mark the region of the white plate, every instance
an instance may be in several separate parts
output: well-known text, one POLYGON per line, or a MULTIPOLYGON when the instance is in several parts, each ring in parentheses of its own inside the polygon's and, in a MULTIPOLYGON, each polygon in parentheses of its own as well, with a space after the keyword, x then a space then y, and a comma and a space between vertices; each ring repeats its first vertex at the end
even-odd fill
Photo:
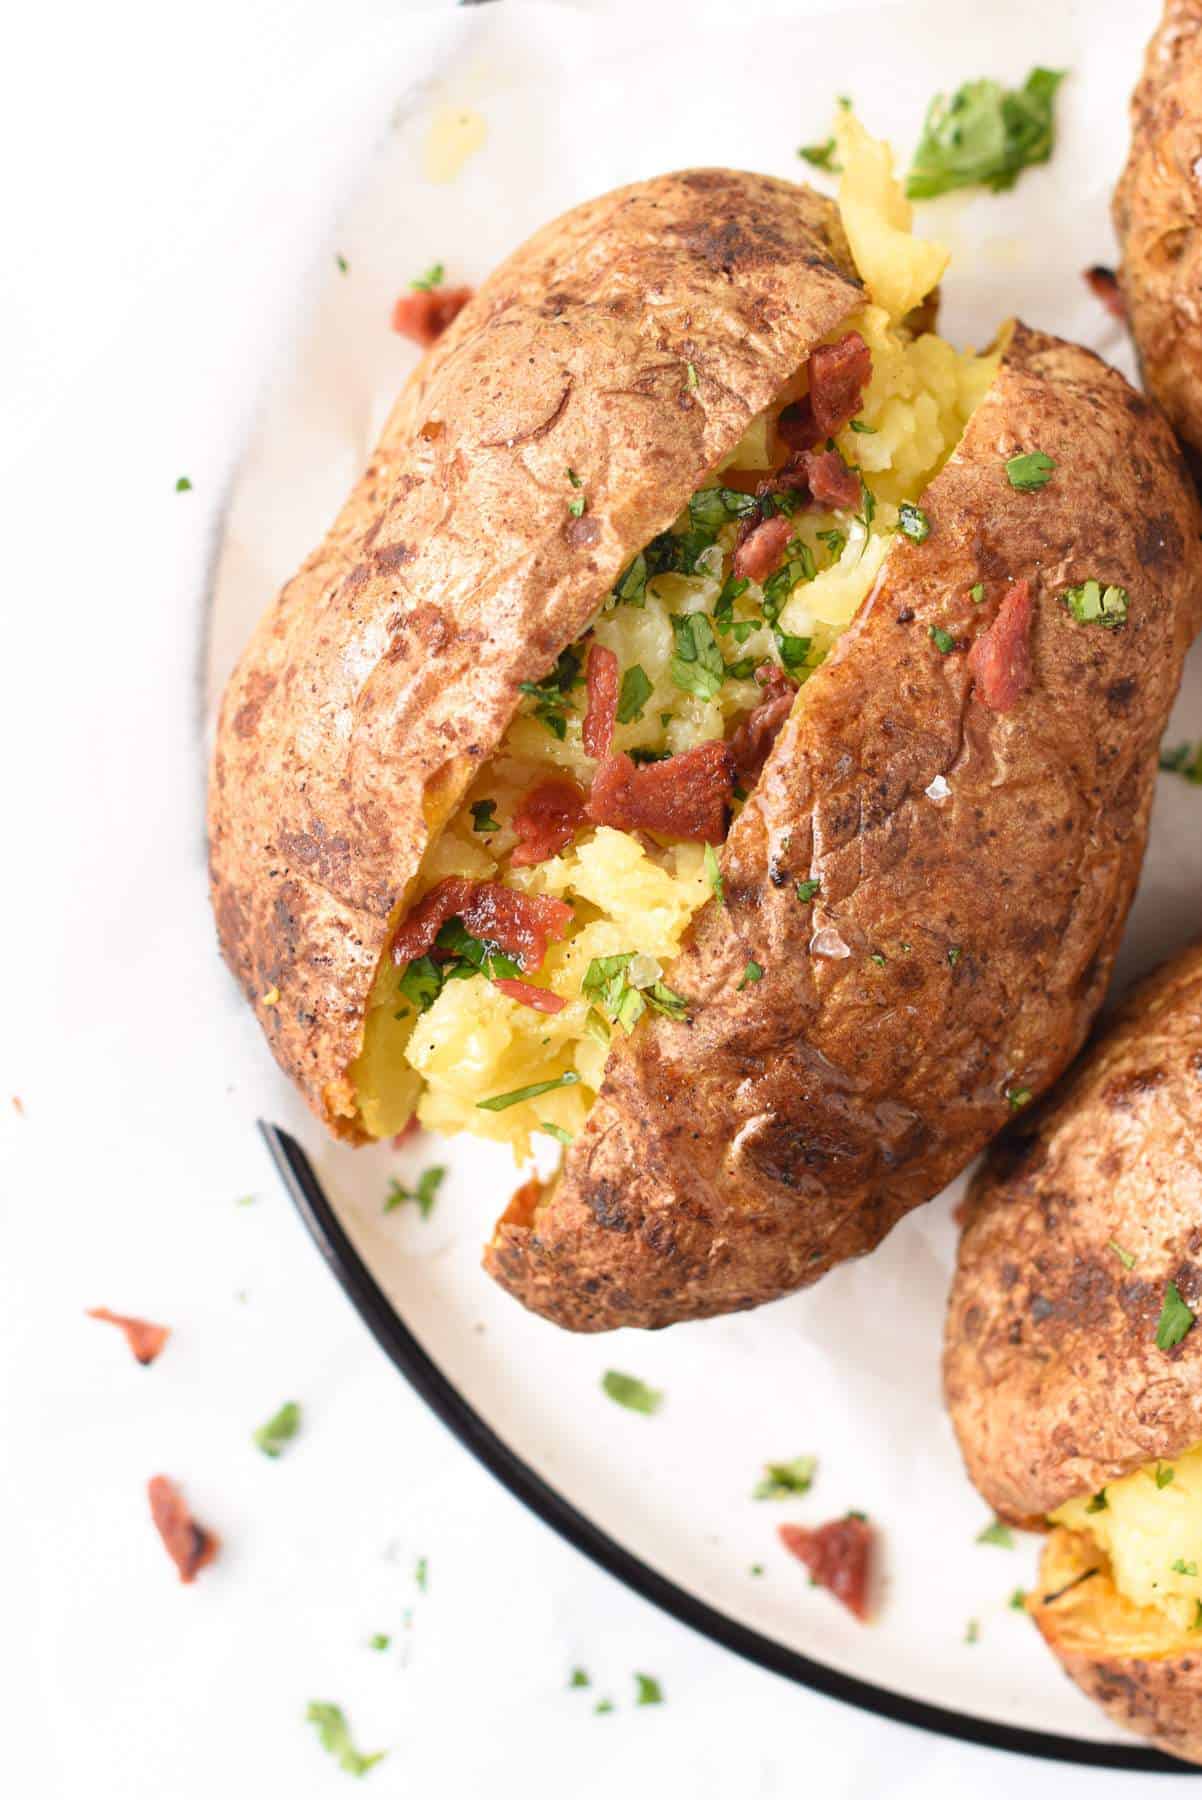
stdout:
MULTIPOLYGON (((303 1159, 277 1141, 277 1152, 327 1255, 388 1350, 483 1460, 580 1546, 692 1624, 781 1671, 879 1711, 982 1741, 1130 1769, 1172 1766, 1117 1735, 1065 1679, 1008 1597, 1033 1577, 1034 1540, 1009 1551, 975 1543, 987 1515, 965 1480, 939 1397, 939 1347, 959 1185, 903 1223, 873 1258, 839 1269, 816 1289, 750 1315, 644 1335, 574 1338, 521 1311, 479 1272, 479 1247, 518 1177, 506 1153, 472 1142, 350 1152, 327 1143, 283 1081, 264 1074, 265 1107, 307 1147, 329 1207, 303 1159), (816 1521, 852 1507, 867 1511, 881 1528, 886 1576, 878 1620, 864 1629, 807 1579, 775 1541, 782 1519, 816 1521), (432 1219, 381 1212, 388 1181, 437 1159, 451 1170, 432 1219), (785 1505, 750 1499, 762 1463, 816 1453, 819 1475, 807 1498, 785 1505), (668 1396, 653 1420, 611 1405, 598 1385, 607 1367, 633 1372, 668 1396)), ((698 9, 693 32, 590 19, 507 3, 475 14, 443 81, 396 121, 366 184, 322 251, 313 307, 279 371, 230 508, 213 605, 206 672, 210 706, 258 612, 323 531, 359 469, 413 353, 387 329, 391 301, 418 269, 442 260, 452 281, 475 280, 541 221, 590 193, 670 167, 721 162, 798 175, 795 145, 823 137, 835 93, 852 93, 866 122, 908 152, 931 93, 983 72, 1018 82, 1034 62, 1067 68, 1056 157, 1004 196, 955 197, 925 210, 924 229, 953 243, 942 328, 958 341, 986 341, 1004 311, 1086 342, 1132 372, 1125 338, 1082 283, 1085 266, 1114 257, 1106 199, 1126 145, 1126 98, 1156 6, 1115 6, 1100 31, 1098 6, 990 5, 915 5, 755 23, 698 9), (485 138, 451 183, 430 180, 431 129, 438 108, 469 115, 463 132, 485 138)), ((1176 776, 1162 776, 1144 878, 1120 959, 1121 979, 1150 965, 1196 933, 1202 877, 1202 800, 1176 776)), ((1195 651, 1168 736, 1175 742, 1202 730, 1202 652, 1195 651)))

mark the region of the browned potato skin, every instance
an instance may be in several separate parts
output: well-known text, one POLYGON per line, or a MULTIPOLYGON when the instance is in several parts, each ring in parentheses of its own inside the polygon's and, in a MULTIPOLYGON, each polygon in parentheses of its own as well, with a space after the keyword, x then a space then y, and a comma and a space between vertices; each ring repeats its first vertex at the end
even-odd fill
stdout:
POLYGON ((1009 1118, 1008 1086, 1043 1092, 1076 1055, 1103 996, 1141 862, 1162 731, 1199 613, 1196 505, 1172 436, 1149 403, 1090 353, 1020 326, 955 455, 923 496, 931 533, 920 546, 897 537, 876 588, 826 664, 811 677, 723 851, 726 906, 707 906, 669 979, 690 1003, 687 1023, 649 1017, 611 1052, 603 1088, 546 1208, 534 1219, 529 1186, 500 1223, 485 1265, 525 1305, 574 1330, 655 1325, 754 1306, 812 1282, 844 1259, 870 1251, 902 1215, 940 1190, 1009 1118), (928 634, 938 624, 966 646, 989 623, 1004 584, 1023 576, 1033 583, 1032 686, 1008 713, 979 703, 962 648, 943 656, 928 634), (1129 588, 1130 622, 1116 632, 1076 624, 1059 597, 1065 588, 1096 575, 1129 588), (1005 475, 1005 458, 1036 446, 1055 459, 1056 475, 1039 493, 1016 492, 1005 475), (834 925, 852 954, 837 960, 810 953, 813 932, 834 925), (800 904, 795 883, 815 877, 823 884, 813 907, 800 904), (938 805, 923 791, 941 774, 952 792, 938 805), (984 606, 968 590, 981 579, 994 585, 984 606), (753 959, 763 979, 738 988, 753 959))
POLYGON ((1202 1762, 1202 1650, 1172 1639, 1161 1649, 1155 1649, 1156 1628, 1151 1609, 1134 1607, 1113 1589, 1104 1559, 1088 1539, 1060 1528, 1052 1531, 1041 1559, 1038 1591, 1028 1598, 1028 1609, 1043 1636, 1071 1679, 1120 1726, 1143 1736, 1169 1754, 1191 1762, 1202 1762), (1067 1584, 1095 1567, 1100 1572, 1064 1593, 1067 1584))
POLYGON ((1155 1345, 1166 1282, 1173 1280, 1189 1306, 1202 1311, 1202 949, 1201 943, 1136 989, 1101 1039, 1049 1104, 996 1146, 973 1188, 946 1320, 945 1393, 969 1475, 998 1515, 1017 1520, 1041 1514, 1157 1458, 1170 1459, 1202 1440, 1202 1327, 1166 1354, 1155 1345), (1114 1245, 1136 1260, 1127 1270, 1114 1245))
POLYGON ((1123 255, 1119 276, 1146 386, 1186 444, 1196 473, 1202 472, 1202 234, 1198 230, 1202 180, 1197 171, 1202 148, 1202 0, 1167 0, 1162 21, 1148 48, 1143 72, 1131 102, 1132 142, 1128 161, 1115 193, 1113 215, 1123 255))
POLYGON ((591 201, 544 228, 491 276, 403 390, 371 463, 325 539, 269 609, 229 683, 220 716, 208 807, 212 895, 222 947, 281 1063, 322 1120, 342 1137, 363 1139, 348 1068, 359 1052, 372 978, 427 844, 500 742, 526 680, 537 679, 584 630, 621 568, 646 541, 669 525, 692 492, 819 342, 863 300, 833 204, 807 188, 757 174, 700 169, 659 177, 591 201), (567 468, 579 475, 588 511, 571 516, 567 468))

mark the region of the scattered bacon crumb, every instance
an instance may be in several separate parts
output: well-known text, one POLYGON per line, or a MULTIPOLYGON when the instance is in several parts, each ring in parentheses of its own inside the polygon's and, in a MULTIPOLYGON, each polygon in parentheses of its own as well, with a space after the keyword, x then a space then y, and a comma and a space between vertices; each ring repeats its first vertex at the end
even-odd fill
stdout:
POLYGON ((598 768, 588 802, 588 816, 595 824, 612 826, 621 830, 646 830, 684 841, 720 843, 725 835, 726 810, 734 783, 733 757, 727 744, 710 739, 668 759, 639 766, 623 752, 609 757, 598 768))
POLYGON ((392 310, 391 328, 425 348, 433 345, 473 296, 473 289, 467 286, 451 288, 435 288, 407 292, 397 299, 392 310))
POLYGON ((1030 583, 1025 578, 1012 584, 1005 593, 994 621, 974 642, 968 656, 968 666, 975 679, 975 691, 982 704, 998 712, 1009 711, 1029 686, 1031 676, 1030 629, 1033 607, 1030 583))
POLYGON ((451 876, 441 881, 421 900, 395 933, 390 952, 398 967, 430 952, 441 927, 451 918, 460 917, 466 930, 476 938, 495 945, 528 972, 537 968, 544 957, 549 939, 562 939, 573 914, 568 903, 545 896, 524 893, 498 883, 451 876))
POLYGON ((220 1539, 194 1521, 176 1484, 166 1476, 157 1475, 148 1482, 148 1495, 152 1519, 166 1549, 177 1569, 181 1583, 191 1583, 200 1570, 214 1560, 220 1547, 220 1539))
POLYGON ((493 981, 498 990, 515 1001, 547 1014, 559 1013, 566 1004, 566 1000, 545 988, 538 987, 520 980, 508 978, 500 978, 493 981))
POLYGON ((763 690, 763 698, 736 728, 729 741, 736 779, 743 788, 750 789, 759 777, 776 737, 791 711, 798 686, 777 663, 767 662, 755 670, 755 676, 763 690))
POLYGON ((791 450, 800 451, 813 449, 844 426, 858 410, 872 371, 871 353, 860 333, 848 332, 837 344, 817 346, 808 362, 809 394, 783 409, 778 422, 778 433, 791 450))
POLYGON ((545 861, 567 845, 586 819, 584 795, 574 782, 565 777, 549 779, 539 783, 527 793, 512 822, 519 841, 510 858, 513 867, 529 866, 545 861))
POLYGON ((819 506, 849 510, 860 504, 861 486, 858 475, 848 467, 837 450, 821 451, 812 450, 803 453, 801 460, 812 498, 819 506))
POLYGON ((735 576, 760 582, 776 567, 793 532, 790 519, 778 514, 756 523, 734 552, 732 567, 735 576))
POLYGON ((25 1117, 25 1110, 23 1102, 19 1096, 13 1095, 11 1098, 11 1103, 14 1111, 21 1117, 25 1117))
POLYGON ((154 1362, 163 1349, 170 1334, 170 1328, 135 1317, 118 1314, 104 1307, 86 1309, 88 1317, 115 1325, 121 1329, 134 1356, 141 1365, 148 1366, 154 1362))
POLYGON ((614 652, 594 641, 589 652, 586 677, 587 695, 587 709, 582 725, 582 740, 586 753, 599 761, 609 754, 615 722, 620 688, 618 659, 614 652))
POLYGON ((400 1149, 404 1147, 416 1137, 421 1134, 422 1128, 415 1113, 401 1130, 392 1137, 391 1144, 393 1149, 400 1149))
POLYGON ((1084 271, 1084 278, 1093 293, 1114 317, 1125 323, 1127 317, 1126 302, 1114 270, 1102 265, 1095 265, 1084 271))
POLYGON ((868 1618, 868 1589, 875 1534, 866 1520, 850 1514, 844 1518, 831 1521, 812 1529, 793 1524, 778 1526, 778 1534, 784 1547, 807 1567, 815 1583, 831 1592, 862 1622, 868 1618))

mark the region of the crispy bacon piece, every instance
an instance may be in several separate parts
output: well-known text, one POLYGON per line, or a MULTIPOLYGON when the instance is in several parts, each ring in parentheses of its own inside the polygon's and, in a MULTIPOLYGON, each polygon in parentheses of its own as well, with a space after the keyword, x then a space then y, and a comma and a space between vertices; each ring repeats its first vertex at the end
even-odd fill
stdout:
POLYGON ((421 1134, 422 1128, 415 1113, 402 1129, 391 1138, 391 1147, 398 1150, 403 1148, 417 1136, 421 1134))
POLYGON ((805 451, 801 459, 806 481, 813 499, 818 506, 850 510, 860 504, 861 486, 858 475, 846 465, 837 450, 823 451, 805 451))
POLYGON ((599 761, 608 755, 615 725, 620 686, 618 658, 614 652, 594 641, 589 650, 586 676, 587 708, 582 725, 582 741, 586 753, 599 761))
POLYGON ((566 1000, 545 988, 541 988, 517 979, 501 978, 494 981, 496 988, 508 997, 535 1010, 548 1014, 558 1013, 566 1005, 566 1000))
POLYGON ((777 663, 765 662, 754 673, 763 690, 763 698, 739 724, 728 741, 737 781, 745 789, 750 789, 758 779, 777 735, 789 715, 798 686, 777 663))
POLYGON ((410 291, 399 297, 394 305, 390 324, 394 331, 409 338, 423 348, 428 348, 438 339, 472 297, 474 289, 466 286, 451 288, 435 288, 410 291))
POLYGON ((466 930, 477 939, 493 944, 528 971, 536 969, 544 957, 549 939, 562 939, 573 914, 568 903, 545 896, 524 893, 498 883, 451 876, 443 879, 421 900, 396 931, 391 948, 392 959, 398 967, 430 952, 441 927, 451 918, 460 917, 466 930))
POLYGON ((513 819, 513 826, 519 841, 510 858, 513 867, 527 866, 543 862, 554 855, 568 843, 586 820, 584 795, 574 782, 565 778, 551 778, 539 783, 528 792, 513 819))
POLYGON ((123 1332, 130 1349, 140 1365, 147 1366, 153 1363, 164 1347, 170 1334, 170 1328, 131 1316, 121 1315, 103 1307, 87 1309, 87 1316, 119 1327, 123 1332))
POLYGON ((1033 604, 1029 580, 1023 579, 1012 584, 1005 593, 994 621, 974 642, 968 656, 968 666, 975 679, 975 692, 982 704, 998 712, 1009 711, 1030 685, 1031 671, 1030 632, 1033 604))
POLYGON ((198 1572, 215 1558, 220 1547, 220 1539, 194 1521, 176 1484, 166 1476, 157 1475, 148 1482, 148 1495, 152 1519, 166 1549, 177 1569, 181 1583, 191 1583, 198 1572))
POLYGON ((754 524, 746 536, 735 548, 732 567, 735 576, 760 582, 776 567, 793 532, 790 519, 778 514, 754 524))
POLYGON ((1095 265, 1084 271, 1084 278, 1093 293, 1114 317, 1124 322, 1128 319, 1126 303, 1114 270, 1102 265, 1095 265))
POLYGON ((787 1523, 777 1528, 783 1546, 807 1567, 815 1583, 831 1592, 862 1622, 868 1618, 868 1589, 875 1534, 866 1520, 850 1514, 844 1518, 831 1521, 813 1529, 787 1523))
POLYGON ((871 352, 860 334, 852 331, 834 345, 820 345, 812 352, 808 365, 810 387, 807 395, 783 409, 777 427, 780 436, 792 451, 812 450, 843 427, 857 412, 872 371, 871 352))
POLYGON ((594 823, 628 831, 645 830, 678 840, 719 844, 725 835, 726 811, 733 785, 733 758, 727 744, 711 739, 665 760, 638 766, 624 752, 608 757, 598 768, 588 802, 588 816, 594 823))

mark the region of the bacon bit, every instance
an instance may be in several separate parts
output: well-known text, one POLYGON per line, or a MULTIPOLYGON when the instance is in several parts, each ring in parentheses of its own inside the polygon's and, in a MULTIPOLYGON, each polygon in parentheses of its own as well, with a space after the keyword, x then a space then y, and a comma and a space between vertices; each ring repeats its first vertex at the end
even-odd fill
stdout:
POLYGON ((809 393, 800 400, 784 408, 778 420, 778 434, 792 451, 812 450, 844 426, 858 410, 872 371, 871 351, 860 334, 852 331, 834 345, 820 345, 812 353, 808 363, 809 393))
POLYGON ((11 1102, 14 1112, 20 1117, 25 1117, 25 1112, 24 1103, 18 1094, 11 1097, 11 1102))
POLYGON ((495 945, 528 972, 537 968, 545 955, 549 939, 562 939, 572 918, 572 909, 565 901, 524 893, 497 883, 452 876, 440 881, 416 906, 394 936, 390 954, 398 967, 430 952, 440 929, 450 918, 459 917, 472 937, 495 945))
POLYGON ((549 1014, 559 1013, 566 1004, 566 1000, 545 988, 541 988, 517 979, 503 978, 495 980, 493 985, 506 996, 537 1011, 549 1014))
POLYGON ((519 841, 510 858, 513 867, 527 866, 543 862, 563 848, 586 821, 584 794, 569 778, 552 778, 538 784, 528 792, 512 822, 519 841))
POLYGON ((620 686, 618 660, 614 652, 595 642, 590 647, 586 672, 587 708, 582 727, 582 740, 586 754, 600 761, 609 754, 616 717, 620 686))
POLYGON ((866 1520, 849 1515, 812 1529, 792 1524, 778 1526, 778 1535, 784 1547, 807 1567, 815 1583, 831 1592, 861 1621, 867 1621, 870 1563, 876 1536, 866 1520))
POLYGON ((735 550, 732 567, 735 576, 760 582, 776 567, 793 532, 790 519, 778 514, 756 523, 735 550))
POLYGON ((807 483, 813 499, 819 506, 849 510, 860 504, 861 494, 860 478, 846 464, 837 450, 804 452, 801 458, 807 483))
POLYGON ((710 739, 670 758, 638 767, 624 752, 608 757, 598 769, 588 801, 588 816, 595 824, 612 826, 621 830, 647 830, 682 841, 720 843, 725 835, 726 811, 733 785, 733 758, 727 744, 710 739))
POLYGON ((1125 322, 1127 318, 1126 302, 1114 270, 1102 265, 1095 265, 1084 271, 1084 279, 1092 292, 1115 318, 1125 322))
POLYGON ((409 338, 425 349, 434 344, 473 296, 473 288, 466 286, 451 288, 433 288, 405 293, 395 302, 391 318, 391 326, 394 331, 409 338))
POLYGON ((736 779, 741 787, 749 790, 758 779, 776 738, 791 710, 798 686, 779 665, 768 661, 754 672, 764 692, 764 697, 737 727, 728 742, 734 765, 736 779))
POLYGON ((181 1582, 190 1584, 200 1570, 214 1560, 220 1547, 220 1539, 194 1521, 176 1484, 166 1476, 157 1475, 148 1482, 148 1495, 152 1519, 166 1549, 177 1569, 181 1582))
POLYGON ((170 1334, 170 1328, 135 1317, 117 1314, 104 1307, 87 1309, 87 1317, 118 1326, 124 1333, 129 1347, 139 1364, 147 1366, 154 1362, 163 1349, 170 1334))
POLYGON ((1005 594, 993 623, 974 642, 968 656, 968 666, 975 679, 975 691, 982 704, 1000 713, 1010 710, 1031 683, 1031 657, 1029 637, 1033 606, 1029 580, 1023 579, 1011 585, 1005 594))
POLYGON ((422 1129, 415 1113, 408 1121, 401 1131, 395 1134, 391 1140, 392 1149, 401 1150, 417 1136, 421 1135, 422 1129))

